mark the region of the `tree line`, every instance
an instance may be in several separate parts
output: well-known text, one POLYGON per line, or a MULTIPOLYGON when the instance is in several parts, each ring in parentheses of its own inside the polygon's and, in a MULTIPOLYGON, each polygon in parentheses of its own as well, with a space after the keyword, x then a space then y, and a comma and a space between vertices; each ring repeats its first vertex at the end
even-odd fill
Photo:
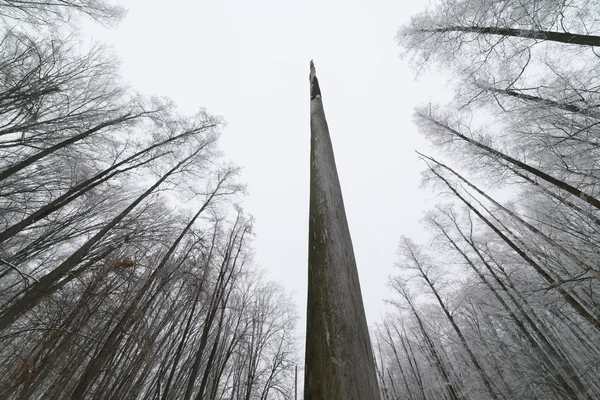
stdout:
POLYGON ((432 144, 429 154, 417 153, 424 165, 423 182, 443 194, 442 202, 424 216, 423 224, 431 234, 429 243, 419 244, 406 237, 401 240, 396 274, 390 278, 392 310, 376 328, 374 349, 383 399, 600 399, 600 208, 600 3, 594 1, 506 0, 448 0, 435 3, 399 29, 397 39, 409 59, 417 69, 438 68, 447 73, 456 94, 449 104, 428 104, 416 109, 415 122, 432 144))
POLYGON ((140 95, 118 80, 118 67, 110 53, 100 45, 85 49, 77 39, 80 21, 86 18, 105 25, 114 25, 124 16, 124 10, 104 0, 75 0, 41 2, 0 0, 0 361, 0 397, 4 399, 267 399, 291 398, 296 361, 295 309, 287 293, 278 284, 268 281, 252 261, 252 221, 239 205, 244 192, 238 168, 226 161, 217 146, 223 120, 202 110, 191 116, 181 115, 171 100, 140 95))

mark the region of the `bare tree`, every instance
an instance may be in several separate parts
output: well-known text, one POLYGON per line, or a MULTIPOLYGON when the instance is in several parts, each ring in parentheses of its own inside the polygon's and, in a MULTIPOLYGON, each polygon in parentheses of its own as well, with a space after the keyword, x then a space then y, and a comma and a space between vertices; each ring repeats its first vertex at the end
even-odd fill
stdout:
POLYGON ((257 274, 251 251, 251 220, 238 204, 245 188, 238 180, 238 168, 224 161, 217 144, 222 120, 202 110, 191 116, 179 115, 169 99, 146 98, 121 85, 113 58, 100 45, 83 54, 74 39, 62 39, 77 28, 78 16, 86 16, 108 25, 116 23, 124 11, 106 0, 78 0, 54 2, 0 1, 0 21, 20 26, 1 29, 0 64, 0 275, 0 397, 19 399, 107 398, 216 399, 235 394, 244 399, 288 399, 293 383, 290 367, 295 364, 294 312, 291 302, 279 287, 257 274), (232 375, 240 390, 231 389, 232 375))
MULTIPOLYGON (((432 185, 450 205, 442 205, 424 218, 434 237, 424 247, 405 240, 399 275, 391 281, 399 300, 391 300, 398 308, 387 318, 410 328, 401 334, 380 331, 380 370, 391 370, 388 380, 409 384, 402 390, 415 398, 417 382, 406 378, 409 362, 393 362, 399 344, 422 342, 416 354, 436 354, 429 366, 441 365, 458 388, 468 388, 476 376, 486 389, 474 397, 589 399, 599 397, 600 388, 594 376, 598 372, 599 334, 598 296, 600 289, 598 270, 600 173, 598 167, 598 108, 600 92, 597 77, 599 35, 598 5, 592 2, 453 0, 437 3, 414 18, 398 32, 398 40, 421 70, 424 63, 438 62, 451 71, 457 94, 449 104, 419 107, 415 116, 421 132, 435 145, 436 157, 419 154, 429 168, 423 173, 424 183, 432 185), (410 283, 413 294, 407 303, 407 287, 410 283), (412 282, 423 283, 417 290, 412 282)), ((426 383, 445 375, 438 368, 421 368, 420 379, 426 383)), ((461 390, 460 395, 471 399, 472 390, 461 390)))

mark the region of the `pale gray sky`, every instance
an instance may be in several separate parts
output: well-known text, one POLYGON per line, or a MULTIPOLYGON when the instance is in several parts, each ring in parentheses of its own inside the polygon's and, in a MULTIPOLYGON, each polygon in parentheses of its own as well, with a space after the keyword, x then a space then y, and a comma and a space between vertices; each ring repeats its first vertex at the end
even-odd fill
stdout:
POLYGON ((228 122, 221 144, 228 157, 243 168, 243 178, 250 192, 243 206, 256 220, 256 261, 268 270, 270 277, 294 292, 300 316, 299 329, 304 331, 306 302, 309 177, 309 61, 314 58, 322 91, 357 260, 368 321, 372 324, 378 321, 385 307, 382 299, 390 296, 385 284, 396 259, 396 248, 400 236, 425 237, 418 223, 424 210, 431 205, 430 193, 419 189, 421 165, 412 150, 427 148, 412 122, 413 107, 428 100, 444 86, 443 79, 429 75, 415 82, 414 74, 398 56, 399 50, 394 40, 396 30, 409 16, 425 7, 423 0, 324 1, 228 0, 183 1, 132 0, 122 2, 130 13, 116 29, 106 31, 96 26, 89 30, 95 39, 112 44, 121 60, 124 79, 140 92, 171 97, 183 112, 191 113, 201 107, 224 117, 228 122))

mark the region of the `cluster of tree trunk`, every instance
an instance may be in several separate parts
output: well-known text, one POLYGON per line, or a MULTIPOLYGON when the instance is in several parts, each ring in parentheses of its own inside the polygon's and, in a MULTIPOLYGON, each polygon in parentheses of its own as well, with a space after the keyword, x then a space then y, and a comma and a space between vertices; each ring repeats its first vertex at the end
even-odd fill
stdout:
POLYGON ((599 3, 586 1, 506 0, 448 0, 418 15, 399 31, 398 40, 416 65, 434 62, 444 66, 456 88, 456 96, 449 104, 421 106, 415 114, 420 129, 433 143, 435 155, 418 154, 426 165, 424 180, 443 194, 444 203, 427 213, 424 223, 431 233, 431 242, 421 246, 404 237, 400 245, 397 275, 390 278, 393 310, 377 328, 375 349, 382 399, 600 399, 600 269, 600 46, 599 3))
POLYGON ((252 261, 252 223, 237 204, 244 189, 237 181, 237 169, 223 161, 216 144, 222 120, 202 111, 192 116, 179 115, 169 100, 143 97, 122 86, 110 54, 98 46, 85 53, 73 39, 78 17, 90 17, 104 24, 116 23, 124 11, 103 0, 69 0, 57 2, 0 1, 0 399, 267 399, 290 398, 293 392, 293 376, 296 363, 295 310, 283 288, 264 278, 252 261))

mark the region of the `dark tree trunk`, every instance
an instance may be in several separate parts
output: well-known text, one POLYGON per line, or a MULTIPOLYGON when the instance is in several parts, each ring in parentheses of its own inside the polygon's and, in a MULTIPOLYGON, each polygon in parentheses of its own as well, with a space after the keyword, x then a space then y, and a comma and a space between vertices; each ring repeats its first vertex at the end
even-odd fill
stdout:
MULTIPOLYGON (((585 396, 586 389, 578 378, 576 373, 571 367, 569 362, 561 357, 537 326, 529 317, 518 302, 506 291, 508 296, 512 299, 513 303, 521 312, 529 326, 534 332, 541 343, 540 345, 518 317, 500 295, 498 292, 468 256, 456 243, 439 223, 434 222, 455 250, 462 256, 470 267, 490 291, 508 314, 520 333, 526 338, 531 347, 542 360, 547 367, 549 371, 554 371, 555 378, 563 391, 567 394, 569 398, 577 398, 576 390, 584 396, 585 396), (569 385, 568 380, 572 380, 574 385, 574 389, 569 385), (565 369, 566 379, 563 375, 561 369, 565 369)), ((493 271, 474 244, 464 236, 463 232, 459 229, 455 222, 457 229, 462 237, 473 249, 485 265, 489 271, 493 271)))
POLYGON ((576 34, 565 32, 559 32, 536 30, 514 29, 515 28, 492 27, 464 26, 450 26, 446 27, 420 30, 423 32, 435 32, 439 33, 454 32, 459 32, 505 36, 517 37, 551 41, 562 43, 589 46, 600 46, 600 36, 576 34))
POLYGON ((553 177, 539 170, 490 147, 483 144, 462 134, 456 130, 440 122, 429 116, 421 116, 446 131, 476 147, 481 149, 493 156, 508 162, 522 169, 571 194, 581 199, 596 208, 600 209, 600 201, 594 197, 589 195, 573 186, 567 183, 553 177))
POLYGON ((453 193, 459 199, 478 216, 480 220, 490 227, 504 242, 541 276, 545 281, 559 292, 563 298, 574 310, 597 330, 600 331, 600 321, 587 311, 587 310, 580 302, 564 289, 560 285, 554 278, 537 263, 510 239, 496 226, 477 210, 474 206, 458 193, 454 187, 434 169, 430 169, 453 193))
POLYGON ((34 284, 30 286, 26 293, 4 312, 0 318, 0 331, 11 325, 16 320, 21 316, 34 307, 44 298, 55 292, 54 286, 80 263, 94 246, 104 238, 108 232, 114 228, 119 223, 136 207, 151 194, 170 176, 177 171, 186 163, 196 155, 198 151, 196 151, 167 172, 153 185, 142 194, 125 209, 108 223, 97 233, 87 241, 83 245, 56 268, 41 278, 34 284))
POLYGON ((519 215, 508 209, 481 190, 476 186, 449 167, 432 158, 417 152, 421 156, 433 162, 437 165, 447 170, 478 193, 507 214, 520 224, 526 227, 531 232, 535 234, 547 243, 557 249, 568 257, 571 261, 585 272, 587 272, 596 279, 600 281, 600 271, 596 270, 563 246, 558 243, 541 231, 523 219, 519 215))
POLYGON ((595 118, 600 118, 600 112, 597 110, 593 110, 581 107, 574 104, 565 103, 523 93, 516 90, 506 89, 501 89, 485 86, 479 86, 483 89, 495 93, 523 100, 561 109, 570 112, 584 115, 595 118))
POLYGON ((446 305, 443 301, 435 286, 427 274, 422 267, 420 261, 413 253, 412 248, 408 247, 412 258, 419 271, 420 275, 433 294, 460 341, 477 371, 489 394, 494 399, 499 399, 492 386, 492 383, 489 379, 483 367, 473 352, 467 341, 451 313, 446 305))
POLYGON ((0 181, 5 179, 54 152, 84 139, 100 131, 105 128, 113 125, 117 125, 137 117, 128 114, 100 124, 79 134, 67 139, 39 152, 32 156, 20 162, 13 165, 5 170, 0 172, 0 181))
POLYGON ((358 274, 330 137, 322 103, 321 94, 314 68, 311 61, 310 86, 311 129, 311 152, 308 284, 307 326, 306 335, 305 382, 304 396, 306 400, 379 400, 380 396, 375 369, 374 359, 363 305, 358 274))

